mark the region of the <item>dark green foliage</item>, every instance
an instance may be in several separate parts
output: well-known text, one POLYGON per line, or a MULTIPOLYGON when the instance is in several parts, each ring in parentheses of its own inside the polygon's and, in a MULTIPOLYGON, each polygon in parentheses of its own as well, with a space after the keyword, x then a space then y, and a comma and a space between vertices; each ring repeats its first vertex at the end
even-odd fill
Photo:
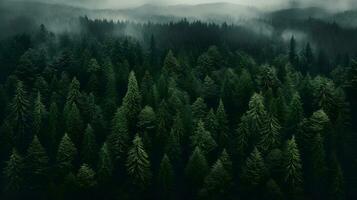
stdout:
POLYGON ((206 130, 205 131, 204 123, 200 120, 197 124, 197 126, 195 130, 193 135, 190 138, 192 147, 198 147, 203 150, 201 151, 206 154, 209 153, 214 150, 217 146, 217 144, 213 138, 212 139, 211 133, 206 130))
POLYGON ((174 173, 172 165, 171 165, 169 157, 165 154, 162 160, 161 161, 159 170, 158 174, 158 178, 157 182, 158 186, 157 185, 158 193, 161 199, 168 199, 172 198, 172 193, 174 189, 174 173))
MULTIPOLYGON (((356 158, 357 94, 356 30, 319 19, 295 18, 302 10, 309 13, 310 9, 290 9, 268 15, 268 20, 258 20, 260 24, 273 29, 272 34, 227 22, 222 24, 208 23, 186 19, 178 21, 175 16, 168 17, 157 16, 152 19, 163 23, 135 23, 107 20, 92 20, 87 17, 73 18, 66 13, 60 20, 44 18, 51 26, 26 29, 32 25, 31 17, 15 18, 10 22, 5 8, 1 10, 2 29, 0 36, 0 165, 4 170, 0 179, 1 199, 125 199, 335 199, 356 199, 357 176, 355 164, 356 158), (305 37, 301 40, 300 34, 286 41, 290 29, 303 30, 305 37), (18 32, 23 26, 25 30, 20 34, 13 35, 6 32, 18 32), (71 32, 62 31, 60 27, 68 27, 71 32), (63 18, 67 25, 62 26, 63 18)), ((15 6, 21 14, 33 7, 32 3, 25 6, 15 6)), ((54 5, 45 13, 62 13, 61 9, 51 12, 59 5, 54 5)), ((43 4, 35 10, 40 11, 48 5, 43 4)))
POLYGON ((149 157, 145 151, 142 140, 137 134, 133 140, 133 144, 129 150, 126 164, 127 170, 128 173, 131 179, 131 182, 135 185, 142 188, 143 190, 149 183, 150 185, 151 174, 149 157))
POLYGON ((7 193, 16 194, 21 192, 23 188, 24 178, 24 167, 25 167, 23 158, 18 154, 16 150, 13 150, 11 155, 9 159, 6 163, 6 165, 3 171, 4 179, 6 184, 4 186, 4 191, 7 193))
POLYGON ((59 144, 56 159, 57 164, 59 172, 62 175, 66 175, 73 167, 73 162, 77 154, 77 150, 73 143, 67 134, 65 134, 62 138, 60 143, 59 144))
POLYGON ((196 193, 198 189, 202 186, 204 182, 204 178, 205 178, 209 171, 209 168, 206 159, 204 155, 201 151, 199 147, 198 148, 197 146, 190 157, 185 169, 185 175, 187 182, 187 186, 190 192, 194 194, 196 193))

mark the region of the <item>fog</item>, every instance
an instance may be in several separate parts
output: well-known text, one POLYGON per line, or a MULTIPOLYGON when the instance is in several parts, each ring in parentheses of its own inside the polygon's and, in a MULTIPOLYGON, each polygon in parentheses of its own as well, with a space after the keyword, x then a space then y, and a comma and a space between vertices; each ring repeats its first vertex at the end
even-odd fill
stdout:
MULTIPOLYGON (((311 7, 311 6, 327 8, 327 9, 339 11, 346 10, 357 7, 357 0, 22 0, 25 1, 33 1, 49 3, 62 4, 77 6, 94 9, 118 9, 134 7, 140 6, 145 4, 164 5, 170 5, 187 4, 191 5, 209 3, 216 3, 221 2, 232 3, 250 6, 256 7, 260 9, 276 9, 283 8, 291 6, 298 7, 311 7)), ((5 1, 20 1, 18 0, 2 0, 5 1)))

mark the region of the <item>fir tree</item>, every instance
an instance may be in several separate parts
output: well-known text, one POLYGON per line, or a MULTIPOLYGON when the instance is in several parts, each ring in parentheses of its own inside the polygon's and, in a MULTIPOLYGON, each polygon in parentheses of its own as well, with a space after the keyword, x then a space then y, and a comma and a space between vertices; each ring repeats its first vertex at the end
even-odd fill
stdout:
POLYGON ((34 133, 37 134, 39 134, 42 128, 44 122, 44 118, 47 112, 45 107, 42 102, 41 93, 39 92, 38 91, 37 96, 34 104, 33 121, 34 133))
POLYGON ((222 160, 218 160, 213 166, 211 170, 205 179, 203 188, 202 195, 206 196, 206 198, 211 199, 220 199, 218 198, 226 199, 228 195, 228 192, 230 188, 231 184, 231 180, 232 178, 225 168, 221 161, 222 160))
POLYGON ((205 157, 202 153, 199 147, 196 147, 194 151, 190 157, 185 170, 185 176, 187 181, 188 187, 191 193, 195 193, 199 187, 200 188, 203 185, 204 179, 208 173, 209 172, 209 168, 205 157))
POLYGON ((77 150, 75 146, 67 134, 65 134, 62 138, 58 148, 56 160, 59 171, 60 174, 65 175, 73 168, 73 161, 74 161, 77 154, 77 150))
POLYGON ((98 176, 100 181, 105 182, 109 180, 110 180, 111 177, 113 172, 113 166, 111 158, 109 152, 108 147, 106 143, 104 143, 101 149, 99 156, 99 157, 98 176))
POLYGON ((192 114, 194 118, 194 119, 197 123, 199 120, 205 119, 204 118, 206 115, 207 110, 207 106, 204 101, 200 96, 199 99, 198 97, 194 103, 193 103, 191 107, 192 109, 192 114))
POLYGON ((221 101, 220 99, 219 105, 216 112, 216 116, 218 127, 218 143, 220 147, 226 147, 226 145, 228 144, 229 136, 228 130, 229 132, 227 116, 225 110, 222 99, 221 101))
POLYGON ((161 161, 159 170, 158 174, 158 178, 157 182, 158 186, 158 192, 161 199, 169 199, 173 197, 171 196, 174 189, 174 173, 172 165, 171 165, 169 157, 165 154, 162 160, 161 161))
POLYGON ((260 153, 256 147, 247 159, 244 167, 243 168, 242 177, 244 181, 247 185, 246 186, 252 189, 255 188, 264 182, 266 178, 267 172, 264 161, 260 153))
POLYGON ((4 176, 4 191, 11 194, 15 195, 19 194, 22 190, 23 189, 24 177, 24 167, 25 167, 23 158, 18 154, 16 150, 13 150, 8 161, 7 160, 6 165, 3 172, 4 176))
POLYGON ((295 137, 293 137, 293 138, 287 141, 283 154, 284 154, 283 160, 284 172, 284 180, 287 185, 286 184, 287 190, 289 195, 293 197, 299 193, 302 188, 301 189, 302 181, 302 167, 299 150, 295 141, 295 137))
POLYGON ((138 85, 136 77, 134 72, 133 71, 129 73, 128 87, 127 92, 124 98, 123 99, 123 108, 125 111, 127 119, 129 124, 130 130, 135 130, 132 126, 136 125, 136 121, 137 117, 141 110, 141 96, 138 85))
POLYGON ((97 151, 97 146, 96 139, 94 133, 94 131, 90 124, 88 124, 84 135, 81 147, 81 156, 83 163, 89 163, 87 164, 93 167, 96 160, 96 156, 95 155, 97 151))
POLYGON ((203 150, 201 151, 206 154, 209 153, 214 150, 217 146, 216 142, 215 141, 212 137, 210 133, 206 129, 205 131, 204 123, 200 120, 198 123, 194 133, 190 138, 192 147, 198 147, 203 150))
POLYGON ((108 148, 112 157, 112 160, 116 162, 118 159, 123 158, 129 145, 129 133, 127 119, 125 113, 125 111, 123 107, 119 107, 112 121, 112 127, 111 134, 109 135, 107 140, 108 148))
POLYGON ((82 189, 86 190, 87 189, 93 188, 97 183, 95 179, 95 173, 88 165, 84 164, 83 164, 78 171, 76 178, 79 188, 82 189))
POLYGON ((47 180, 49 159, 46 153, 37 136, 34 136, 33 140, 27 150, 26 161, 26 169, 27 175, 28 181, 27 179, 28 184, 31 188, 32 189, 39 189, 36 187, 40 187, 47 180))
POLYGON ((67 132, 71 138, 73 142, 77 145, 78 145, 81 143, 83 134, 82 132, 83 126, 83 121, 79 110, 76 104, 74 102, 70 107, 68 111, 66 123, 66 128, 67 132))
POLYGON ((15 133, 14 138, 19 149, 23 149, 25 144, 26 138, 26 130, 29 125, 29 100, 26 98, 27 96, 26 92, 25 92, 23 84, 19 81, 17 84, 14 97, 10 106, 11 111, 10 116, 11 122, 15 133))
POLYGON ((147 153, 146 153, 143 145, 142 140, 137 134, 133 140, 133 144, 128 153, 127 162, 126 161, 127 171, 133 184, 140 187, 144 189, 150 182, 151 176, 150 166, 150 162, 147 153))
POLYGON ((279 146, 280 142, 280 133, 281 127, 278 121, 274 116, 270 115, 268 115, 263 126, 263 128, 261 131, 261 133, 259 145, 259 149, 263 152, 267 152, 272 149, 279 146))

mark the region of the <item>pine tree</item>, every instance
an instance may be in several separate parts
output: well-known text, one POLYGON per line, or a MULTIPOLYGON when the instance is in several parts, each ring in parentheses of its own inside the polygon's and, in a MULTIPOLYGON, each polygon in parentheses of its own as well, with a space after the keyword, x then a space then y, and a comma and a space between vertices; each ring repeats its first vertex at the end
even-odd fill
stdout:
POLYGON ((129 145, 129 133, 127 120, 124 108, 120 107, 117 111, 112 121, 112 127, 111 134, 109 135, 107 140, 108 148, 112 157, 112 160, 115 162, 124 157, 126 157, 124 155, 126 152, 129 145))
POLYGON ((143 110, 140 113, 138 117, 138 123, 137 125, 140 129, 141 130, 145 132, 149 132, 153 129, 155 128, 156 124, 156 116, 154 111, 151 107, 147 106, 145 106, 143 110))
POLYGON ((229 135, 228 130, 229 132, 227 116, 225 110, 222 99, 221 101, 220 99, 219 105, 216 112, 216 116, 218 127, 218 143, 220 147, 225 147, 228 145, 229 135))
POLYGON ((295 137, 292 137, 292 139, 288 140, 285 146, 285 148, 283 154, 284 178, 285 184, 286 182, 287 191, 289 195, 293 196, 300 192, 302 183, 302 167, 299 150, 295 141, 295 137))
POLYGON ((209 199, 218 199, 223 198, 221 199, 226 199, 228 195, 228 192, 230 189, 232 177, 231 176, 227 171, 221 161, 222 160, 218 160, 213 166, 211 170, 207 176, 204 181, 203 191, 201 193, 209 199))
POLYGON ((127 119, 129 124, 130 130, 135 130, 136 121, 137 117, 141 110, 141 97, 136 77, 134 72, 133 71, 129 73, 128 87, 127 92, 124 98, 123 99, 123 109, 125 110, 126 116, 127 119))
POLYGON ((249 109, 246 113, 246 120, 248 120, 249 128, 250 133, 255 134, 259 133, 262 129, 264 125, 264 122, 267 116, 267 114, 264 105, 264 99, 262 95, 260 94, 255 93, 252 97, 249 103, 249 109))
POLYGON ((207 76, 206 76, 204 80, 203 86, 203 90, 204 98, 207 103, 209 106, 213 106, 216 102, 217 97, 219 93, 217 84, 215 82, 211 77, 207 76))
POLYGON ((66 175, 73 167, 73 161, 74 161, 77 154, 77 150, 75 146, 67 134, 65 134, 61 140, 61 141, 58 148, 57 155, 56 159, 60 175, 66 175))
POLYGON ((158 174, 158 178, 157 182, 158 186, 158 192, 161 199, 168 199, 172 198, 172 193, 174 189, 174 173, 172 165, 171 165, 169 157, 165 154, 162 160, 161 161, 159 170, 158 174))
POLYGON ((180 143, 180 139, 174 129, 172 129, 168 138, 167 143, 164 150, 172 162, 175 169, 181 169, 182 165, 182 151, 180 143))
POLYGON ((52 102, 50 106, 49 112, 48 123, 48 128, 49 134, 48 139, 49 137, 48 143, 45 145, 49 151, 50 155, 55 152, 55 146, 57 146, 58 132, 59 128, 60 130, 59 121, 59 112, 57 104, 54 102, 52 102))
POLYGON ((95 173, 88 165, 84 164, 83 164, 78 171, 76 178, 79 188, 82 189, 86 190, 94 187, 97 183, 95 179, 95 173))
POLYGON ((210 132, 216 141, 217 139, 218 141, 218 136, 217 132, 218 128, 218 123, 216 118, 216 114, 215 114, 213 109, 210 109, 210 110, 207 115, 204 122, 206 130, 210 132))
POLYGON ((46 182, 48 174, 48 169, 49 159, 46 153, 37 136, 35 135, 32 142, 27 150, 26 160, 26 170, 27 174, 26 178, 28 178, 27 182, 31 189, 38 189, 42 184, 46 182))
POLYGON ((148 71, 146 71, 140 85, 140 92, 142 95, 142 101, 144 105, 147 105, 154 106, 155 102, 154 101, 153 103, 154 99, 152 88, 154 84, 153 78, 152 77, 148 71))
POLYGON ((279 186, 273 179, 271 179, 266 183, 265 188, 264 195, 264 199, 273 200, 283 200, 284 198, 283 194, 280 187, 279 186))
POLYGON ((263 128, 261 131, 260 141, 258 146, 261 151, 265 153, 274 148, 279 146, 280 142, 280 133, 281 127, 278 121, 274 116, 270 115, 268 115, 263 126, 263 128))
POLYGON ((242 177, 247 186, 251 189, 253 189, 260 185, 265 181, 267 173, 267 168, 266 170, 265 164, 260 152, 255 147, 253 151, 247 159, 244 167, 243 168, 242 177))
POLYGON ((204 179, 208 173, 209 172, 209 168, 206 159, 204 155, 201 151, 199 147, 196 147, 193 153, 190 157, 185 170, 185 176, 187 181, 188 187, 191 193, 194 193, 203 185, 204 179))
POLYGON ((42 128, 44 119, 47 112, 45 107, 42 102, 41 93, 39 92, 38 91, 37 96, 34 105, 33 120, 33 124, 34 132, 35 134, 39 134, 42 128))
POLYGON ((137 134, 133 140, 133 144, 128 153, 127 162, 126 161, 127 171, 133 184, 142 188, 143 190, 150 182, 151 177, 150 164, 149 158, 145 150, 142 141, 142 140, 137 134))
POLYGON ((195 121, 198 122, 200 120, 204 119, 206 115, 207 110, 207 106, 204 101, 200 96, 199 99, 198 97, 194 103, 193 103, 191 107, 192 111, 192 115, 193 115, 195 121))
POLYGON ((29 125, 29 100, 25 97, 27 97, 27 95, 24 89, 24 87, 21 81, 20 80, 17 84, 14 97, 10 106, 10 112, 11 110, 10 116, 11 122, 13 127, 16 144, 19 148, 19 149, 23 149, 25 144, 26 138, 26 130, 29 125))
POLYGON ((289 58, 291 64, 296 65, 297 63, 298 57, 296 51, 296 42, 294 36, 292 36, 290 42, 289 58))
POLYGON ((74 103, 78 104, 80 100, 81 95, 80 88, 80 84, 76 77, 75 76, 72 80, 72 81, 69 86, 69 91, 67 97, 67 104, 70 105, 73 103, 74 103))
POLYGON ((91 166, 95 166, 96 158, 95 154, 97 153, 97 146, 96 139, 94 133, 94 131, 90 124, 88 124, 84 135, 81 147, 81 156, 83 163, 86 163, 91 166))
POLYGON ((19 155, 15 149, 14 149, 9 159, 6 163, 6 165, 3 172, 4 176, 4 192, 12 194, 17 195, 21 192, 23 188, 24 178, 24 167, 25 167, 23 158, 19 155))
POLYGON ((198 147, 203 150, 201 151, 206 154, 209 153, 214 150, 217 146, 216 142, 215 141, 212 137, 210 133, 206 129, 205 131, 204 123, 200 120, 198 123, 194 133, 190 138, 192 147, 198 147))
POLYGON ((249 129, 249 123, 248 119, 246 115, 243 115, 236 131, 237 135, 236 141, 237 145, 237 152, 241 157, 245 157, 246 151, 249 144, 249 141, 252 134, 251 133, 249 129))
POLYGON ((79 110, 76 104, 74 103, 73 102, 68 111, 66 123, 66 129, 73 142, 77 145, 81 144, 83 133, 82 134, 83 128, 83 121, 79 110))
POLYGON ((106 143, 104 143, 101 149, 99 156, 99 157, 98 176, 100 181, 105 182, 109 180, 110 180, 111 177, 113 172, 113 166, 111 158, 109 152, 108 147, 106 143))
POLYGON ((182 69, 179 63, 175 57, 172 51, 170 50, 166 56, 164 62, 163 70, 171 77, 176 79, 181 78, 183 74, 182 69))
POLYGON ((233 171, 233 166, 232 161, 229 154, 227 153, 226 149, 223 149, 223 150, 219 158, 219 160, 222 164, 223 166, 230 175, 233 171))
POLYGON ((295 93, 293 96, 289 106, 287 117, 287 127, 288 131, 292 131, 293 133, 297 133, 296 131, 298 128, 299 123, 301 123, 304 117, 304 111, 303 107, 299 93, 295 93))

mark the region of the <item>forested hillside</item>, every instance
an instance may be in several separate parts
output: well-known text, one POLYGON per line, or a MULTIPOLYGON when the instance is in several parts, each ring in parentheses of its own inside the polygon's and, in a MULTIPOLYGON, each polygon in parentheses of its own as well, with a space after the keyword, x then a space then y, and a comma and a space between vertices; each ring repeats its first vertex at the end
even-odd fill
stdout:
MULTIPOLYGON (((310 19, 297 22, 294 26, 304 27, 312 36, 298 41, 292 32, 285 41, 279 34, 268 35, 235 25, 183 21, 162 24, 148 23, 143 24, 89 19, 83 16, 78 23, 78 32, 51 33, 44 24, 30 32, 20 33, 3 38, 0 42, 0 166, 2 172, 0 177, 1 199, 254 199, 357 199, 357 173, 357 84, 356 37, 354 29, 345 29, 337 25, 310 19)), ((277 34, 286 22, 282 19, 270 21, 277 34)))

